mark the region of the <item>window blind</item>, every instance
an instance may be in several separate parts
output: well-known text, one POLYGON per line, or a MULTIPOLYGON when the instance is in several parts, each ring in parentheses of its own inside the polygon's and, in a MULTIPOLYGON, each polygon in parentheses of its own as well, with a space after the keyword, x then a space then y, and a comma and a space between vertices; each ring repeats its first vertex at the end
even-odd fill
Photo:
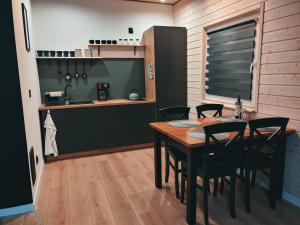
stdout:
POLYGON ((249 21, 225 28, 207 33, 207 46, 206 79, 205 83, 206 85, 206 93, 220 96, 236 98, 239 94, 243 100, 251 100, 252 82, 253 75, 250 68, 254 58, 255 41, 256 31, 256 21, 254 20, 249 21))

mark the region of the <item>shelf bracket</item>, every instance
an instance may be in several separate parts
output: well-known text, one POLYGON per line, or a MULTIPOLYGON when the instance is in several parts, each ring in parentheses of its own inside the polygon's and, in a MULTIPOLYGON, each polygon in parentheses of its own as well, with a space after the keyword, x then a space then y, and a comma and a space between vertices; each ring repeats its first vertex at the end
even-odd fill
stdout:
POLYGON ((134 46, 134 56, 136 56, 136 46, 134 46))

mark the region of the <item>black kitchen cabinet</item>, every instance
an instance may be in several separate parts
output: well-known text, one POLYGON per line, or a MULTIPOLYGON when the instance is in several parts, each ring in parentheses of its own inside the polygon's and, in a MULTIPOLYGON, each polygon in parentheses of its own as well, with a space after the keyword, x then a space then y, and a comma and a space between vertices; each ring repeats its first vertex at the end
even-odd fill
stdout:
POLYGON ((125 130, 124 123, 124 108, 127 106, 111 106, 107 107, 100 107, 96 109, 97 113, 96 117, 97 125, 97 131, 99 143, 99 147, 102 148, 109 148, 121 146, 124 142, 124 134, 125 130))
POLYGON ((97 131, 97 125, 95 121, 96 119, 96 110, 93 108, 78 108, 74 109, 71 109, 71 121, 72 125, 73 143, 73 147, 72 152, 79 152, 87 150, 93 150, 98 148, 99 146, 97 134, 96 129, 97 131))
MULTIPOLYGON (((70 153, 74 151, 73 140, 73 133, 71 115, 71 110, 69 109, 66 109, 62 110, 51 110, 50 114, 55 125, 57 130, 56 136, 56 140, 58 151, 59 149, 59 154, 62 153, 67 154, 65 153, 70 153)), ((44 126, 44 122, 46 118, 47 114, 47 111, 42 111, 42 117, 41 126, 44 126)), ((43 142, 44 144, 45 130, 45 129, 43 129, 43 142)))
MULTIPOLYGON (((154 121, 155 107, 154 103, 152 104, 147 103, 145 104, 134 104, 84 108, 63 109, 51 110, 51 115, 57 129, 56 141, 58 147, 59 155, 97 150, 142 144, 148 143, 152 143, 152 132, 149 127, 149 123, 154 121)), ((41 126, 43 126, 47 114, 47 110, 41 112, 41 126)), ((45 131, 43 127, 43 141, 44 143, 45 131)))

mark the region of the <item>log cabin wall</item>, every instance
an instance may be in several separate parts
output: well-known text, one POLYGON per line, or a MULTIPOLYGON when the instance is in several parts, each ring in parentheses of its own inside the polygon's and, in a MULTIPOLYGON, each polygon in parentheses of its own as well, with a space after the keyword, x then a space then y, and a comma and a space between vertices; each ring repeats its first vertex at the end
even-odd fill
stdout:
MULTIPOLYGON (((174 26, 187 26, 188 38, 187 48, 188 86, 188 105, 193 108, 201 102, 202 48, 202 44, 201 40, 203 27, 211 22, 229 18, 233 15, 239 15, 257 7, 264 3, 264 9, 263 14, 264 18, 262 40, 261 59, 260 64, 258 100, 258 109, 256 113, 250 113, 251 118, 270 116, 282 116, 290 118, 289 127, 296 129, 297 133, 288 138, 288 145, 286 159, 284 190, 283 197, 296 205, 300 206, 300 143, 299 139, 300 135, 300 0, 181 0, 174 6, 174 26)), ((194 108, 191 113, 193 117, 197 117, 194 108)), ((228 109, 224 112, 233 115, 232 110, 228 109)))

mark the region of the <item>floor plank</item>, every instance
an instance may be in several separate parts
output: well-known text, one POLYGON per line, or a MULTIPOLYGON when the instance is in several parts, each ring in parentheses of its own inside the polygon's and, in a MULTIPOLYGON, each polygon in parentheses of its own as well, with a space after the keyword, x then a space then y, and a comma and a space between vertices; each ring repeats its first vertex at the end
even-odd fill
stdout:
MULTIPOLYGON (((133 151, 111 154, 54 162, 46 165, 41 185, 37 208, 35 212, 18 216, 2 218, 2 225, 124 225, 186 225, 185 218, 186 206, 175 197, 174 178, 173 170, 170 170, 170 179, 168 184, 163 183, 163 187, 160 191, 154 187, 153 154, 153 148, 133 151)), ((236 201, 237 219, 231 219, 228 208, 228 189, 226 188, 224 194, 216 196, 209 195, 208 199, 210 224, 215 225, 274 225, 299 224, 300 209, 284 201, 278 201, 275 210, 270 209, 267 198, 263 190, 258 187, 251 190, 252 200, 252 213, 247 213, 244 208, 243 194, 243 187, 237 185, 236 201)), ((203 224, 202 201, 202 193, 199 189, 197 193, 197 224, 203 224)), ((162 163, 164 171, 164 154, 162 154, 162 163)))

